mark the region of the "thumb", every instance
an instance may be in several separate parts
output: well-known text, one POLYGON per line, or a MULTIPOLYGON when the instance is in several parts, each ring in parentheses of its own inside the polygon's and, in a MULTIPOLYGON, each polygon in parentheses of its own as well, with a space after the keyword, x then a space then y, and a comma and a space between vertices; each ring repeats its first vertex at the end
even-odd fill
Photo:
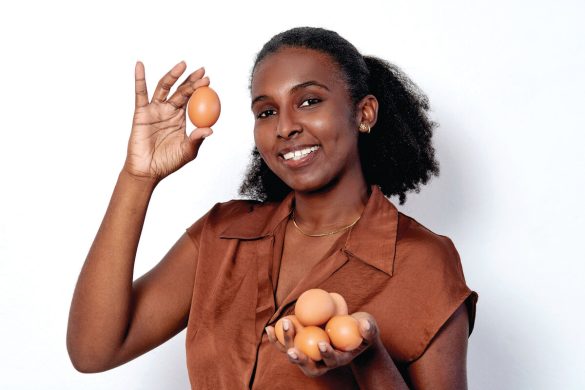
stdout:
POLYGON ((379 331, 376 320, 373 316, 368 313, 364 312, 356 312, 351 315, 357 320, 358 320, 359 328, 360 333, 364 339, 368 341, 368 343, 374 340, 378 335, 379 331))
POLYGON ((205 138, 213 134, 213 130, 210 128, 196 128, 190 133, 188 138, 189 140, 190 158, 193 159, 197 156, 200 147, 205 138))
POLYGON ((362 336, 368 343, 372 343, 378 335, 378 328, 376 322, 371 318, 362 318, 358 321, 359 325, 359 329, 362 336))

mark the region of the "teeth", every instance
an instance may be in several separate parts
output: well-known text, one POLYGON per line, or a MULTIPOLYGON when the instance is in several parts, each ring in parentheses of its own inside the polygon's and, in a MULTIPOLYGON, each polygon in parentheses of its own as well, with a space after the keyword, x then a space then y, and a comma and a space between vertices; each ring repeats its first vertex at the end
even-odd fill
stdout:
POLYGON ((290 159, 294 160, 298 160, 302 158, 312 152, 316 151, 320 147, 318 146, 312 146, 312 147, 287 153, 282 156, 286 160, 290 160, 290 159))

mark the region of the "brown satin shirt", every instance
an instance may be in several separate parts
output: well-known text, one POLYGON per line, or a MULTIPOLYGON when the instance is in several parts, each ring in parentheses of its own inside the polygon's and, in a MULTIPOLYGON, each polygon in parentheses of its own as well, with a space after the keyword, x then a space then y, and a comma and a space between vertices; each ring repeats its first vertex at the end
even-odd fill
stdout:
POLYGON ((349 312, 364 311, 372 314, 378 323, 383 343, 398 367, 402 368, 422 355, 437 332, 462 303, 466 302, 469 310, 470 332, 473 328, 477 295, 467 287, 457 251, 449 237, 436 234, 402 213, 383 195, 377 186, 372 186, 372 193, 358 223, 338 240, 336 245, 292 291, 278 308, 275 304, 275 290, 284 240, 285 227, 290 215, 294 200, 292 192, 280 203, 262 203, 240 200, 217 204, 203 217, 186 230, 198 249, 194 287, 186 338, 187 363, 191 385, 195 389, 358 389, 349 366, 337 368, 316 379, 307 377, 268 341, 264 328, 275 323, 280 317, 294 313, 294 303, 300 294, 310 288, 321 288, 327 291, 340 293, 347 300, 349 312))

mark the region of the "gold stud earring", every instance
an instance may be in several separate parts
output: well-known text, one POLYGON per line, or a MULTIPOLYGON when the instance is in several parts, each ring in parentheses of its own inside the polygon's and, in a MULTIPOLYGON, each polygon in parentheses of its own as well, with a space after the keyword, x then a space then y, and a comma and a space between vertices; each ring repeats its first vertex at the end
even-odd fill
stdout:
POLYGON ((371 129, 370 125, 364 122, 361 122, 359 126, 359 131, 361 131, 363 133, 370 133, 371 129))

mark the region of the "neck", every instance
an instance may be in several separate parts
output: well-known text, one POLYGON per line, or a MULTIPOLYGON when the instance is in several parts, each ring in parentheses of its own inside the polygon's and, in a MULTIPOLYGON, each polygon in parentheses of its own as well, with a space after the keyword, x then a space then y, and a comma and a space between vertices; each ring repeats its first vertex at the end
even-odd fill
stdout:
POLYGON ((363 179, 360 182, 343 185, 339 183, 328 188, 315 192, 308 193, 304 192, 295 192, 295 216, 296 222, 306 230, 310 232, 318 232, 332 230, 351 223, 357 219, 361 215, 369 197, 369 187, 363 179))

